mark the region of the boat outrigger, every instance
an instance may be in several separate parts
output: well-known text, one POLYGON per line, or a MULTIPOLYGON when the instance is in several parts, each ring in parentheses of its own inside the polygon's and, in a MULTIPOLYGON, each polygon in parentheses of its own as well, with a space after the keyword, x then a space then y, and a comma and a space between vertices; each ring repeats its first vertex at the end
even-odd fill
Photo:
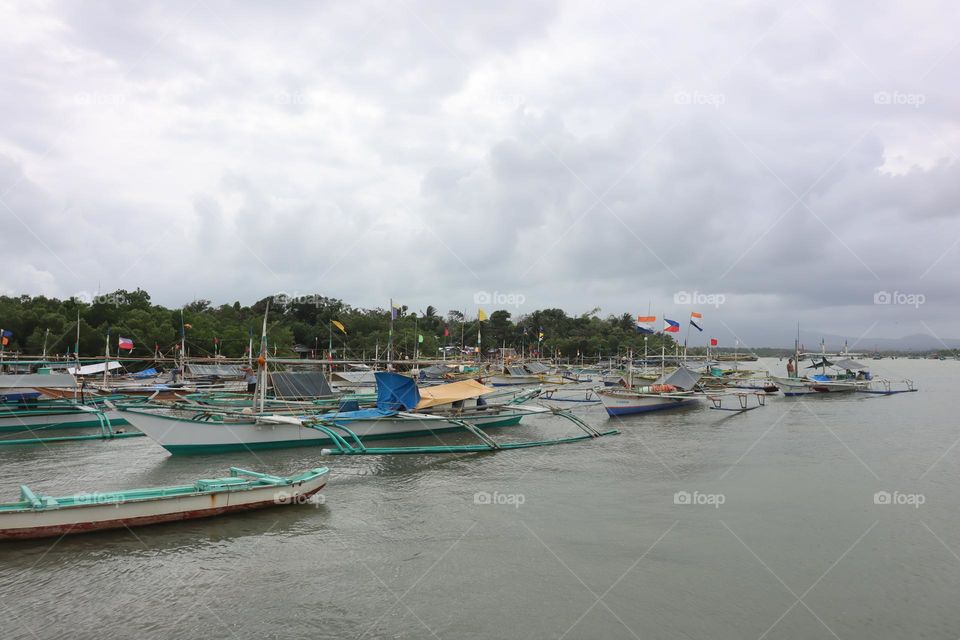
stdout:
POLYGON ((102 493, 82 493, 65 497, 51 497, 36 493, 23 484, 20 488, 20 501, 0 504, 0 540, 39 538, 200 518, 279 505, 302 504, 324 488, 329 470, 325 467, 316 468, 294 476, 282 477, 231 467, 229 477, 198 480, 192 484, 102 493))

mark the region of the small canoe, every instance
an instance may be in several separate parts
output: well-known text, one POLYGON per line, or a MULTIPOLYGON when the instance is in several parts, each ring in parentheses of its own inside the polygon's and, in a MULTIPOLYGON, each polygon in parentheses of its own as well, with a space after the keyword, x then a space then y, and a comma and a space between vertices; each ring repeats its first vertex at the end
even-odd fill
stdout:
POLYGON ((39 538, 208 517, 235 512, 274 506, 316 502, 314 495, 324 488, 329 470, 325 467, 317 468, 289 477, 274 476, 231 467, 229 477, 197 480, 194 484, 101 493, 86 493, 56 498, 35 493, 22 484, 20 501, 0 504, 0 540, 39 538))

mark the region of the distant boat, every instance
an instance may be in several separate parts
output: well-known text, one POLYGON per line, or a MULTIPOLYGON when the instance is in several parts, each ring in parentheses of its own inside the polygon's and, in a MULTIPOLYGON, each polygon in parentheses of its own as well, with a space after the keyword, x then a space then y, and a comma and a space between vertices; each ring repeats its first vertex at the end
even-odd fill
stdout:
POLYGON ((281 505, 302 504, 325 487, 328 471, 326 467, 315 468, 295 476, 283 477, 254 472, 232 467, 229 477, 197 480, 193 484, 102 493, 82 493, 65 497, 53 497, 37 494, 22 484, 19 502, 0 503, 0 539, 23 539, 48 537, 208 517, 235 512, 281 505))

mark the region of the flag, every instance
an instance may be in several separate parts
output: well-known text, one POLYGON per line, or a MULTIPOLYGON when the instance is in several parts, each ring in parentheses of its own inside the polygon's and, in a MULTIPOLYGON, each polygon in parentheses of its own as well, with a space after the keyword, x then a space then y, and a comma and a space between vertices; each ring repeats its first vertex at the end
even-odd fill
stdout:
POLYGON ((8 330, 0 330, 0 343, 3 346, 7 346, 9 343, 9 339, 13 336, 13 332, 8 330))
POLYGON ((418 334, 418 343, 423 343, 424 341, 424 337, 422 334, 418 334))
POLYGON ((337 328, 346 336, 347 332, 346 328, 340 321, 336 320, 331 320, 331 323, 337 328))
POLYGON ((637 332, 644 334, 652 334, 655 332, 652 324, 656 321, 656 316, 638 316, 636 326, 637 332))
POLYGON ((710 346, 718 346, 718 340, 715 338, 711 338, 710 341, 710 346))
POLYGON ((665 318, 664 319, 664 323, 663 332, 679 333, 679 322, 665 318))
POLYGON ((538 334, 538 341, 539 341, 543 340, 544 336, 544 332, 542 327, 540 327, 538 334))
POLYGON ((487 320, 487 316, 486 312, 482 309, 478 309, 478 320, 482 322, 483 321, 487 320))
POLYGON ((702 322, 702 314, 697 312, 692 312, 690 316, 690 324, 698 330, 702 332, 703 330, 701 326, 702 322))
POLYGON ((183 325, 183 328, 187 329, 191 329, 193 328, 192 324, 191 324, 188 323, 183 325))
POLYGON ((396 305, 391 302, 391 319, 395 321, 398 317, 400 309, 400 306, 396 305))
POLYGON ((444 329, 444 334, 443 332, 444 337, 448 337, 449 335, 449 328, 445 326, 444 329))
POLYGON ((122 337, 118 337, 118 349, 122 349, 131 350, 135 347, 132 339, 122 337))

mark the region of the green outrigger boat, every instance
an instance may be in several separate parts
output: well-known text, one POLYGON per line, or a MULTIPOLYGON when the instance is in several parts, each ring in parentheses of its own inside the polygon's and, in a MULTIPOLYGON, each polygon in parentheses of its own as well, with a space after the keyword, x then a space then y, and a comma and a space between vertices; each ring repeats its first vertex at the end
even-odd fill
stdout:
POLYGON ((36 493, 24 484, 20 488, 20 501, 0 504, 0 540, 40 538, 200 518, 273 506, 309 503, 324 488, 329 470, 325 467, 315 468, 294 476, 282 477, 231 467, 229 477, 198 480, 192 484, 101 493, 82 493, 65 497, 51 497, 36 493))

